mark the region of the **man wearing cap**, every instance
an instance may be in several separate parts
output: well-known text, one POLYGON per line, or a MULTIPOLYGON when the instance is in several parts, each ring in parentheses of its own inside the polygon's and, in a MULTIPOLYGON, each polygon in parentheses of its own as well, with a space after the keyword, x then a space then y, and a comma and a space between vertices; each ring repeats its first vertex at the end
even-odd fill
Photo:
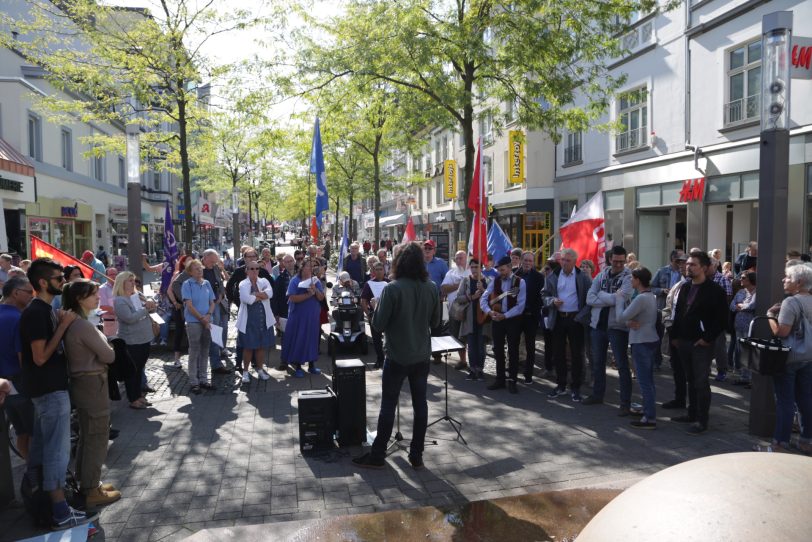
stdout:
POLYGON ((428 240, 424 242, 424 259, 429 276, 429 278, 436 285, 438 292, 441 291, 441 285, 448 271, 448 267, 445 261, 436 257, 436 243, 432 240, 428 240))
POLYGON ((496 380, 488 387, 489 391, 506 387, 505 371, 505 341, 507 341, 509 363, 508 368, 507 386, 510 393, 518 393, 516 383, 518 372, 519 343, 521 335, 521 318, 524 311, 526 300, 526 285, 523 279, 513 274, 511 266, 511 259, 508 255, 496 262, 499 277, 489 283, 485 292, 480 299, 480 306, 483 312, 490 315, 492 322, 493 350, 496 361, 496 380))

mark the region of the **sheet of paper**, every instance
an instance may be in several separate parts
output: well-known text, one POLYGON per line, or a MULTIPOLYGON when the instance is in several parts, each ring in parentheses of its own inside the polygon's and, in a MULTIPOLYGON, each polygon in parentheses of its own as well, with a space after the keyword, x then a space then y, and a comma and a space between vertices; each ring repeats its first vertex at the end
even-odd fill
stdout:
POLYGON ((379 298, 383 290, 387 283, 382 281, 368 281, 367 283, 370 287, 374 298, 379 298))
POLYGON ((159 325, 164 325, 165 321, 159 314, 155 313, 150 313, 149 315, 153 321, 159 325))
POLYGON ((299 288, 309 288, 313 280, 313 277, 301 281, 298 285, 299 288))
POLYGON ((150 298, 155 296, 155 294, 150 284, 144 283, 142 289, 143 287, 143 294, 145 297, 150 298))
POLYGON ((222 337, 223 331, 223 327, 215 325, 216 324, 211 324, 210 329, 212 340, 213 343, 220 347, 224 347, 222 337))

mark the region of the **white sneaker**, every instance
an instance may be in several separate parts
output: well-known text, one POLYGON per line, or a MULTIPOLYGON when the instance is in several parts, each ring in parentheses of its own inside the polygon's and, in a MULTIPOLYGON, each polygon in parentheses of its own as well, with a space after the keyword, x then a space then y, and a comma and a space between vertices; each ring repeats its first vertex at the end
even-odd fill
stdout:
POLYGON ((268 380, 270 377, 264 369, 260 369, 258 373, 259 378, 264 381, 268 380))
POLYGON ((250 375, 248 371, 244 371, 243 373, 242 380, 243 383, 249 383, 250 381, 250 375))
POLYGON ((173 364, 174 368, 180 368, 182 367, 182 363, 180 359, 175 359, 173 364))

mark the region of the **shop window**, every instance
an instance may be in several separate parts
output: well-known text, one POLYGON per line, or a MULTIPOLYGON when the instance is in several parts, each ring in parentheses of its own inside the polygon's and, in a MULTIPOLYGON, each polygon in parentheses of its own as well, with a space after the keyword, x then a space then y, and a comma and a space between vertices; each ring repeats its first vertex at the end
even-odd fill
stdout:
POLYGON ((657 184, 652 186, 645 186, 637 189, 637 207, 644 207, 661 206, 661 187, 657 184))
POLYGON ((742 175, 741 180, 741 195, 742 199, 756 199, 759 195, 759 174, 755 172, 742 175))
POLYGON ((708 180, 708 185, 705 198, 707 202, 725 202, 740 199, 740 177, 737 175, 731 175, 708 180))
POLYGON ((564 150, 564 165, 579 163, 582 161, 582 132, 578 131, 573 133, 567 133, 564 150))
POLYGON ((53 222, 53 245, 61 250, 70 254, 76 254, 74 247, 74 241, 73 220, 67 220, 55 219, 53 222))
POLYGON ((615 190, 613 191, 608 191, 604 192, 604 209, 608 211, 609 210, 622 210, 624 207, 624 190, 615 190))
POLYGON ((482 165, 484 178, 484 182, 487 194, 491 196, 494 192, 493 173, 493 162, 491 157, 487 156, 483 158, 482 165))
POLYGON ((76 254, 79 254, 85 250, 93 250, 91 223, 89 222, 84 222, 76 221, 74 224, 74 229, 76 254))
POLYGON ((676 205, 680 204, 680 194, 683 186, 683 182, 677 182, 673 183, 669 183, 661 185, 661 201, 662 205, 676 205))
POLYGON ((28 118, 28 152, 29 156, 37 161, 42 161, 42 118, 33 113, 29 113, 28 118))
POLYGON ((647 138, 648 120, 648 108, 649 94, 645 86, 620 94, 617 100, 618 110, 618 119, 621 125, 621 131, 616 136, 616 152, 620 152, 645 147, 648 142, 647 138))
POLYGON ((490 145, 494 143, 493 130, 493 116, 489 113, 480 117, 479 122, 479 133, 482 140, 482 145, 486 146, 490 145))
POLYGON ((62 167, 68 171, 73 171, 73 160, 72 137, 71 130, 63 127, 60 132, 61 140, 61 157, 62 161, 61 163, 62 167))
POLYGON ((761 38, 746 44, 740 45, 727 51, 726 57, 727 71, 727 103, 725 103, 725 125, 729 125, 758 119, 760 114, 761 64, 761 38))
POLYGON ((46 218, 29 218, 28 225, 28 232, 46 242, 51 243, 50 224, 50 220, 46 218))
POLYGON ((565 200, 559 200, 559 220, 561 225, 567 222, 575 209, 577 205, 577 199, 569 199, 565 200))

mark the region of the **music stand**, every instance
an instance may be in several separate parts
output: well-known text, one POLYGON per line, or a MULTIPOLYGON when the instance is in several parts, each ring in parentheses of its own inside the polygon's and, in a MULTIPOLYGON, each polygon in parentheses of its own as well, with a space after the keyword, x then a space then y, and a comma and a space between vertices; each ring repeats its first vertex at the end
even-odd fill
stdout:
POLYGON ((443 416, 428 424, 427 428, 442 421, 448 421, 457 434, 459 439, 467 446, 467 443, 461 434, 461 429, 462 423, 449 415, 448 406, 448 354, 452 352, 464 351, 466 347, 455 338, 450 336, 443 336, 439 337, 431 337, 431 346, 432 354, 440 354, 445 356, 445 378, 444 382, 445 390, 445 412, 443 416))

